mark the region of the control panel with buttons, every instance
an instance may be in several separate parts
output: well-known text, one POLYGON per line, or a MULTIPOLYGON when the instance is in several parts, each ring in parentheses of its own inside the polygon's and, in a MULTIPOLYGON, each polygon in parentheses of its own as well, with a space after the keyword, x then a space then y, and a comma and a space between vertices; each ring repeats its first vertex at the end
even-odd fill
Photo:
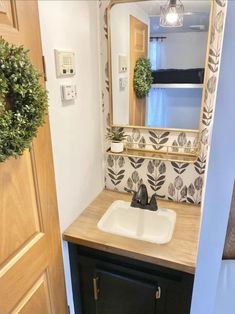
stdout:
POLYGON ((56 73, 58 78, 74 76, 76 74, 75 65, 75 53, 71 51, 60 51, 55 49, 55 57, 56 73))
POLYGON ((128 69, 128 59, 126 55, 119 55, 119 73, 126 73, 128 69))

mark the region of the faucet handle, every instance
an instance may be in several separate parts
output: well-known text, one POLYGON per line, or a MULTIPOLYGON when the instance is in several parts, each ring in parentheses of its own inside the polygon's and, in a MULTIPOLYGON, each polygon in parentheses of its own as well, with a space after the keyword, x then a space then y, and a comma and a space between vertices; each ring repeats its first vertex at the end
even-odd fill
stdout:
POLYGON ((125 187, 124 190, 127 192, 132 194, 133 195, 137 194, 136 193, 136 191, 129 189, 125 187))
POLYGON ((157 199, 157 195, 158 194, 154 193, 151 198, 150 201, 149 205, 150 209, 155 211, 158 210, 157 199))
POLYGON ((125 187, 124 190, 127 192, 132 194, 133 195, 131 203, 131 207, 138 207, 138 204, 136 198, 137 192, 133 190, 129 189, 125 187))

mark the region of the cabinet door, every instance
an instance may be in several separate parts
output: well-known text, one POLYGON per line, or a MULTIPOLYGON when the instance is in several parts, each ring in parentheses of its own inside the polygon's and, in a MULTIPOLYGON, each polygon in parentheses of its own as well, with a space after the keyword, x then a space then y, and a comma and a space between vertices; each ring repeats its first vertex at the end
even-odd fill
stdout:
POLYGON ((137 261, 109 253, 101 252, 97 250, 69 244, 70 259, 72 274, 73 291, 75 308, 75 314, 189 314, 193 284, 193 277, 194 276, 158 266, 137 261))
POLYGON ((97 270, 94 279, 94 293, 96 301, 96 314, 156 314, 156 293, 158 293, 158 284, 148 282, 138 278, 138 279, 122 273, 106 271, 104 270, 97 270))

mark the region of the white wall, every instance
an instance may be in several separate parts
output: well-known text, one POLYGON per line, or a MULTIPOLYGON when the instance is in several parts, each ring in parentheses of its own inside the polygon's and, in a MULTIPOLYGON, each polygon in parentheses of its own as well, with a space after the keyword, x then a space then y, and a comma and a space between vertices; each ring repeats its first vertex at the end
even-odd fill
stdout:
MULTIPOLYGON (((234 99, 235 99, 234 81, 235 65, 234 61, 235 42, 233 39, 235 36, 235 1, 228 1, 228 8, 221 68, 213 131, 213 136, 211 145, 204 203, 203 215, 196 272, 192 304, 191 314, 212 314, 216 298, 217 283, 220 289, 218 279, 220 269, 228 218, 232 196, 233 187, 235 175, 235 129, 234 125, 235 113, 234 99)), ((225 311, 215 314, 229 314, 234 313, 234 307, 230 312, 225 311)))
MULTIPOLYGON (((101 114, 100 94, 98 28, 98 1, 50 1, 39 1, 39 8, 43 49, 45 57, 48 78, 47 87, 49 94, 49 109, 52 139, 59 211, 61 230, 63 232, 103 188, 103 166, 101 114), (54 49, 70 49, 76 52, 76 76, 70 79, 57 79, 55 74, 54 53, 54 49), (70 82, 77 85, 78 99, 72 104, 66 105, 61 103, 60 84, 70 82)), ((65 268, 67 289, 69 302, 72 308, 69 261, 66 243, 63 243, 63 249, 65 268)))
POLYGON ((177 33, 159 34, 156 36, 163 36, 167 37, 161 44, 160 42, 161 47, 160 66, 161 69, 167 69, 171 68, 178 69, 203 68, 205 67, 205 62, 208 36, 208 32, 188 32, 186 33, 177 33))
POLYGON ((112 7, 111 14, 111 29, 112 69, 113 98, 113 120, 114 124, 123 125, 129 124, 129 88, 130 84, 129 80, 130 74, 130 14, 149 26, 149 19, 148 14, 137 5, 133 3, 126 3, 124 4, 118 4, 112 7), (127 56, 128 62, 128 69, 126 73, 119 73, 119 64, 118 60, 119 55, 127 56), (119 86, 119 78, 127 78, 127 87, 123 90, 120 91, 119 86))

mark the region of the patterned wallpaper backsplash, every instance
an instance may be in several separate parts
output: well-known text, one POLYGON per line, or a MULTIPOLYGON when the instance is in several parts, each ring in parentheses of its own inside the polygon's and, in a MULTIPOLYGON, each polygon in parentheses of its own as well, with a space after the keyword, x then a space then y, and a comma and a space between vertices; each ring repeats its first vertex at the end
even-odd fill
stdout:
MULTIPOLYGON (((110 155, 106 156, 106 167, 105 176, 106 188, 123 192, 125 187, 136 190, 141 183, 146 184, 149 194, 157 193, 158 197, 163 199, 196 204, 200 204, 201 200, 208 152, 208 140, 211 134, 215 105, 222 46, 223 41, 224 27, 227 5, 227 0, 214 0, 212 8, 212 22, 211 33, 209 39, 210 43, 207 61, 207 68, 205 74, 205 91, 203 96, 202 109, 202 114, 200 126, 200 136, 196 133, 173 132, 165 130, 160 131, 154 130, 136 129, 125 129, 129 141, 136 142, 140 148, 144 148, 146 143, 152 143, 154 148, 161 149, 161 145, 172 145, 180 147, 193 147, 198 141, 200 145, 200 153, 195 163, 187 163, 153 160, 141 158, 135 158, 110 155)), ((100 1, 99 5, 100 11, 101 41, 102 87, 102 106, 104 121, 104 133, 109 125, 109 91, 108 50, 108 42, 107 9, 110 1, 100 1)))

